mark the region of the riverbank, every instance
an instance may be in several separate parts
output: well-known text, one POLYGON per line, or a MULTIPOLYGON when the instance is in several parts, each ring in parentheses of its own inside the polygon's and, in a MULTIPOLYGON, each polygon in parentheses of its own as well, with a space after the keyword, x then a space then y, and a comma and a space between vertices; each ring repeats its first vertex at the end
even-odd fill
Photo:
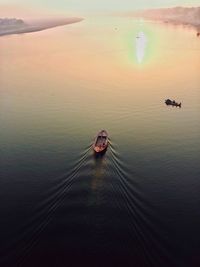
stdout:
POLYGON ((142 10, 130 12, 123 13, 122 15, 128 17, 133 17, 146 19, 148 20, 161 21, 165 23, 169 23, 179 25, 186 25, 192 27, 193 27, 199 31, 200 29, 200 7, 173 7, 171 8, 166 8, 154 9, 142 10))
POLYGON ((83 18, 78 18, 74 17, 76 18, 57 19, 56 20, 52 19, 36 21, 33 21, 30 23, 25 22, 21 27, 14 28, 10 29, 9 27, 3 27, 3 29, 0 28, 0 36, 15 34, 21 34, 35 32, 44 30, 56 27, 65 25, 79 22, 83 20, 83 18))

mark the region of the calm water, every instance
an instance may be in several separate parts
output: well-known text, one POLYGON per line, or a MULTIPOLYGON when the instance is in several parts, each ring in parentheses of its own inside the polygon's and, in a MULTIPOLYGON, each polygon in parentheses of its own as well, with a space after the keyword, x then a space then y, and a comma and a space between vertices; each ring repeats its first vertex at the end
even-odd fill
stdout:
POLYGON ((89 18, 79 23, 31 34, 0 37, 0 126, 1 175, 0 184, 0 265, 5 267, 20 266, 30 267, 34 266, 128 266, 177 267, 200 266, 200 193, 200 122, 199 118, 200 106, 200 42, 193 29, 121 18, 89 18), (100 129, 106 129, 110 136, 110 147, 103 157, 94 158, 91 145, 95 135, 100 129), (182 102, 182 108, 166 107, 164 101, 167 97, 182 102))

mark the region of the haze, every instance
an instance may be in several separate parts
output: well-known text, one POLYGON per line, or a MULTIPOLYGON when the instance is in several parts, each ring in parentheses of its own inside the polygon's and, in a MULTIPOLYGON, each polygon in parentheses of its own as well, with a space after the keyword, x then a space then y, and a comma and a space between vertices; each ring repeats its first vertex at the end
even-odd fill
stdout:
POLYGON ((88 0, 60 0, 56 1, 52 0, 31 0, 27 2, 26 0, 0 0, 0 4, 1 10, 5 6, 9 7, 10 6, 14 6, 19 8, 26 7, 43 10, 47 10, 52 13, 53 12, 57 13, 58 12, 62 13, 69 12, 80 12, 84 13, 91 12, 104 12, 108 11, 108 12, 112 11, 141 9, 152 8, 168 7, 177 6, 196 6, 200 5, 200 0, 193 0, 188 1, 180 0, 164 0, 166 1, 160 0, 149 1, 143 0, 134 0, 136 1, 128 0, 121 1, 117 0, 94 0, 96 1, 88 0))

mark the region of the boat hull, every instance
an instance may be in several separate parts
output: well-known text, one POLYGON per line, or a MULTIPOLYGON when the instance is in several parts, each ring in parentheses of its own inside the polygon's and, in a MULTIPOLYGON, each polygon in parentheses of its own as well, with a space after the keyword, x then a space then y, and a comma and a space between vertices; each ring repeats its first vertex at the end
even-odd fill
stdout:
POLYGON ((169 106, 170 104, 170 106, 181 107, 181 103, 177 103, 177 102, 173 100, 173 101, 169 99, 167 99, 166 101, 165 99, 165 104, 169 106))
POLYGON ((103 130, 99 132, 95 138, 95 140, 93 144, 93 149, 96 154, 102 154, 106 152, 108 145, 108 133, 104 130, 103 130))

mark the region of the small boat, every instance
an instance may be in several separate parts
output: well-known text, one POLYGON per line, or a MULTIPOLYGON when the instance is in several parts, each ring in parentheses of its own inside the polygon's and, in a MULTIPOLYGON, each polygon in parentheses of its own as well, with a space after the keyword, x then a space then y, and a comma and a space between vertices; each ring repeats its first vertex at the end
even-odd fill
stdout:
POLYGON ((108 134, 105 130, 101 130, 97 135, 95 138, 93 145, 93 148, 96 153, 101 153, 105 152, 108 146, 108 134))
POLYGON ((168 105, 179 107, 181 107, 181 103, 178 103, 174 100, 167 99, 166 101, 165 99, 165 104, 168 105))

